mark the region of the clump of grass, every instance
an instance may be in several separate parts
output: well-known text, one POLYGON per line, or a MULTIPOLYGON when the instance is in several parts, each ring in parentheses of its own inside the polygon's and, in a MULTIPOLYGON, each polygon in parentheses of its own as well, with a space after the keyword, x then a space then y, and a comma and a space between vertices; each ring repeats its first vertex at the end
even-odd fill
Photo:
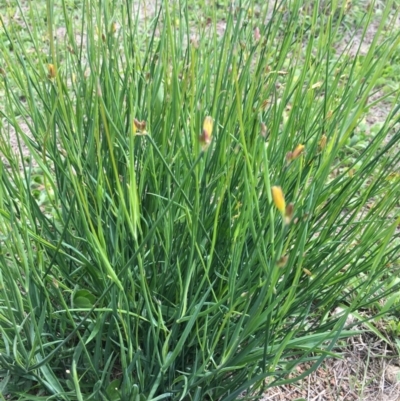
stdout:
POLYGON ((400 181, 392 176, 400 155, 391 153, 400 140, 398 108, 394 109, 381 128, 359 152, 346 160, 346 144, 368 108, 368 96, 400 40, 398 33, 381 43, 377 40, 391 8, 387 4, 377 35, 363 61, 336 55, 332 47, 345 4, 321 13, 316 1, 309 20, 298 19, 301 1, 262 7, 251 3, 228 9, 223 36, 219 39, 215 15, 208 25, 192 29, 185 4, 171 8, 164 5, 144 33, 133 1, 81 2, 81 21, 69 18, 68 2, 47 0, 47 28, 41 27, 34 6, 21 10, 28 38, 10 21, 3 23, 3 31, 14 48, 0 47, 6 70, 2 80, 5 102, 2 114, 0 217, 0 287, 0 356, 3 393, 20 399, 191 400, 216 400, 255 399, 263 388, 295 380, 286 377, 299 362, 312 361, 311 372, 330 354, 337 340, 355 333, 345 325, 347 316, 397 292, 399 284, 393 284, 392 271, 398 267, 399 244, 391 240, 400 221, 396 214, 400 181), (30 150, 30 162, 18 160, 5 139, 14 129, 22 155, 24 146, 30 150), (57 38, 56 14, 66 31, 65 38, 57 38), (46 196, 45 208, 39 201, 38 184, 46 196), (340 315, 330 313, 339 305, 345 313, 340 315), (42 49, 42 37, 47 36, 48 48, 42 49))

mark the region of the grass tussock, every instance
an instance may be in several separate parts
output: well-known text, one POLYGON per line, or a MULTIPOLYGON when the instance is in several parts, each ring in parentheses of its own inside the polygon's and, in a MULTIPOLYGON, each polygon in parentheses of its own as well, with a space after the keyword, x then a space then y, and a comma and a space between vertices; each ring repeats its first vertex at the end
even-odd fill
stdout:
MULTIPOLYGON (((255 399, 266 386, 283 385, 300 378, 288 375, 298 363, 309 362, 309 374, 330 354, 337 340, 355 334, 345 321, 350 313, 380 307, 376 313, 391 313, 398 305, 399 283, 395 281, 400 243, 395 237, 398 225, 399 163, 399 103, 393 107, 385 122, 369 136, 364 146, 355 146, 356 135, 387 65, 398 57, 400 34, 387 28, 396 11, 395 2, 388 1, 377 24, 377 33, 366 54, 338 53, 335 45, 346 27, 347 2, 269 2, 243 2, 225 8, 224 29, 220 33, 220 10, 210 5, 203 23, 194 24, 192 4, 163 4, 154 18, 142 21, 134 1, 46 1, 46 19, 34 3, 15 2, 19 20, 2 14, 1 138, 0 233, 0 368, 2 396, 20 400, 216 400, 255 399), (18 138, 12 149, 10 137, 18 138), (331 313, 340 306, 342 314, 331 313)), ((371 6, 361 22, 366 27, 373 22, 374 10, 371 6)), ((391 90, 385 96, 398 96, 391 90)))

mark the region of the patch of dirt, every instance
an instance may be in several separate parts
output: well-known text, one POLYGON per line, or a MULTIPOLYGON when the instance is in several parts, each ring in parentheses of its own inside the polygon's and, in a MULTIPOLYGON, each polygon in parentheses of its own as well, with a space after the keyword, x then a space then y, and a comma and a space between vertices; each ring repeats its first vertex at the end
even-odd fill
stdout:
MULTIPOLYGON (((10 167, 9 160, 14 160, 16 165, 20 164, 20 169, 25 161, 30 159, 30 151, 28 147, 22 138, 19 139, 20 134, 19 136, 16 132, 15 128, 9 124, 8 124, 3 127, 1 132, 1 136, 0 141, 6 143, 1 146, 3 150, 7 149, 11 152, 6 156, 0 152, 0 159, 4 164, 6 168, 10 167)), ((25 133, 29 137, 31 137, 29 127, 26 122, 21 121, 19 124, 21 131, 25 133)))
MULTIPOLYGON (((337 54, 347 54, 353 58, 357 56, 357 55, 366 56, 368 53, 372 43, 377 39, 380 44, 385 38, 383 34, 382 37, 376 36, 380 28, 380 20, 378 19, 369 24, 364 32, 362 27, 354 31, 348 31, 346 35, 344 35, 342 42, 338 44, 335 49, 337 54)), ((392 105, 386 101, 379 101, 378 100, 385 95, 383 91, 379 91, 372 94, 369 98, 369 104, 373 103, 378 101, 376 104, 369 109, 366 118, 368 129, 377 123, 383 123, 389 115, 392 109, 392 105)), ((394 16, 388 25, 392 30, 400 30, 400 14, 394 16)), ((377 12, 380 11, 377 5, 377 12)))
MULTIPOLYGON (((314 372, 302 380, 293 384, 270 388, 263 396, 262 401, 280 401, 304 399, 310 401, 400 401, 400 393, 399 360, 394 352, 384 342, 367 333, 361 336, 350 338, 346 347, 340 349, 342 359, 328 359, 314 372)), ((293 377, 302 373, 312 365, 303 364, 299 366, 293 377)))

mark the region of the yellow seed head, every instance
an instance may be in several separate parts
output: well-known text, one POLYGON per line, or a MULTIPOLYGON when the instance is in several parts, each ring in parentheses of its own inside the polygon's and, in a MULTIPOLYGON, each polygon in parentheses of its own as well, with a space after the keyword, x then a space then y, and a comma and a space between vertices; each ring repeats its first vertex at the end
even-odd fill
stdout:
POLYGON ((146 121, 140 121, 135 118, 134 121, 134 123, 137 129, 141 131, 142 131, 146 129, 146 121))
POLYGON ((286 160, 288 163, 293 160, 293 152, 289 151, 286 155, 286 160))
POLYGON ((48 64, 48 76, 51 80, 52 79, 56 77, 56 68, 54 64, 48 64))
POLYGON ((294 204, 292 203, 290 203, 286 206, 285 211, 285 223, 288 224, 290 223, 293 217, 294 209, 294 204))
POLYGON ((297 146, 292 153, 292 159, 296 159, 297 157, 301 155, 305 148, 305 146, 301 144, 297 145, 297 146))
POLYGON ((272 195, 273 201, 277 209, 283 214, 285 213, 286 205, 284 195, 281 187, 279 186, 273 186, 272 189, 272 195))
POLYGON ((327 142, 327 138, 326 135, 322 135, 322 136, 319 142, 319 149, 322 150, 325 148, 327 142))
POLYGON ((132 127, 133 129, 133 133, 136 135, 145 135, 146 133, 146 121, 141 121, 135 118, 134 118, 132 127))
POLYGON ((288 259, 288 256, 286 255, 282 256, 281 257, 277 262, 277 266, 280 268, 284 267, 287 263, 288 259))
POLYGON ((206 116, 203 123, 203 128, 202 133, 200 137, 200 143, 202 146, 203 150, 206 150, 210 144, 211 143, 213 126, 213 121, 211 117, 210 116, 206 116))

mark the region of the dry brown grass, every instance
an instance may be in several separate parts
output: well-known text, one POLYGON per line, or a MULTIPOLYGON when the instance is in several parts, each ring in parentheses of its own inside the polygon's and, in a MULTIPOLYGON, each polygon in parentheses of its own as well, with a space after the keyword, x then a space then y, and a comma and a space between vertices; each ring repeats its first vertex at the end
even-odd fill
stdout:
MULTIPOLYGON (((400 401, 400 381, 396 381, 396 373, 400 372, 398 355, 384 342, 373 335, 367 333, 348 339, 347 346, 340 349, 341 359, 327 359, 320 368, 304 379, 297 383, 268 389, 261 401, 276 401, 304 399, 310 401, 400 401)), ((300 374, 311 366, 305 364, 298 367, 295 375, 300 374)))

